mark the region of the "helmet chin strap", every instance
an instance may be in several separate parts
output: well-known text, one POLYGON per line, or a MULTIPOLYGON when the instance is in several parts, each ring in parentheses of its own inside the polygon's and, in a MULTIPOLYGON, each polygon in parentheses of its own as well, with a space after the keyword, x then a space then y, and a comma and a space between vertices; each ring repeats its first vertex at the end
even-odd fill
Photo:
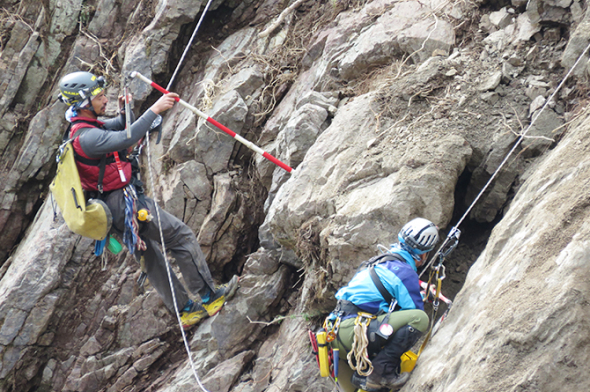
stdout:
POLYGON ((400 247, 406 251, 411 255, 413 259, 418 260, 420 260, 420 255, 414 253, 414 250, 405 243, 401 242, 400 243, 400 247))
POLYGON ((93 107, 91 98, 88 98, 81 102, 83 103, 76 109, 82 109, 91 111, 97 118, 98 116, 98 115, 93 107), (84 103, 87 101, 87 102, 85 105, 84 103))

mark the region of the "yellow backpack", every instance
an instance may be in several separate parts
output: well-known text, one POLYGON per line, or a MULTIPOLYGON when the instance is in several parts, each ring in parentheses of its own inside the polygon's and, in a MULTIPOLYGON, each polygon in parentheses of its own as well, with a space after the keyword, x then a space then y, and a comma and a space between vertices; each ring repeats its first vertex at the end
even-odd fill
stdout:
POLYGON ((102 200, 94 199, 90 199, 86 202, 74 156, 74 150, 70 139, 63 143, 59 148, 57 156, 57 170, 56 175, 53 181, 50 185, 50 189, 55 200, 61 211, 68 228, 73 232, 80 235, 100 241, 105 239, 108 234, 112 224, 112 215, 106 204, 102 200))

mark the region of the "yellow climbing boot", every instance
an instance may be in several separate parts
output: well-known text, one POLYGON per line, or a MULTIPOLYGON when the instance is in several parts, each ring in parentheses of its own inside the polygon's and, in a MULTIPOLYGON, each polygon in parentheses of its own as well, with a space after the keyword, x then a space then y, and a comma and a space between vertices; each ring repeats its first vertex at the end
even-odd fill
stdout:
POLYGON ((209 316, 207 311, 200 302, 196 302, 190 301, 181 312, 180 316, 182 325, 184 330, 188 330, 201 321, 209 316))
POLYGON ((209 316, 213 316, 219 312, 226 301, 227 301, 233 297, 238 287, 239 277, 236 275, 234 275, 231 280, 227 283, 216 288, 215 293, 212 293, 208 301, 203 303, 203 306, 206 310, 209 316))

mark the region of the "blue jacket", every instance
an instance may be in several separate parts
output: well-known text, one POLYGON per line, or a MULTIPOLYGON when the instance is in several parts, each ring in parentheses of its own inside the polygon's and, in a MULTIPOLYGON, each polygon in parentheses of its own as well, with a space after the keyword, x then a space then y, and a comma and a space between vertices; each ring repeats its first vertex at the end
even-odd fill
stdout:
MULTIPOLYGON (((420 291, 419 278, 414 260, 408 251, 393 246, 389 253, 395 253, 400 255, 404 258, 405 262, 396 260, 383 262, 376 265, 375 270, 383 285, 396 300, 401 310, 416 309, 424 310, 423 300, 420 291)), ((389 308, 389 304, 384 300, 371 278, 367 267, 357 273, 348 284, 340 289, 335 295, 336 299, 348 300, 368 313, 376 314, 380 310, 387 312, 389 308)))

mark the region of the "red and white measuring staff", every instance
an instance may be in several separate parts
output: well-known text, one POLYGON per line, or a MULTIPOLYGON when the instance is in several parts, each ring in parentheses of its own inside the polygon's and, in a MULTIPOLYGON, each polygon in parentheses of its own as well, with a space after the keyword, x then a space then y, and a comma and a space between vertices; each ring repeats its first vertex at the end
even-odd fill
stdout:
MULTIPOLYGON (((439 293, 439 299, 446 303, 448 305, 452 305, 452 301, 446 297, 441 293, 439 293)), ((428 285, 428 283, 421 280, 419 280, 420 285, 421 287, 424 291, 424 295, 427 296, 426 289, 428 285)), ((431 284, 430 287, 430 295, 431 293, 433 297, 436 297, 436 292, 437 288, 436 288, 435 284, 431 284)))
MULTIPOLYGON (((196 108, 180 98, 175 98, 176 101, 213 125, 257 153, 288 172, 292 172, 292 168, 259 147, 242 137, 196 108)), ((150 85, 159 91, 164 94, 168 94, 170 92, 165 89, 136 71, 131 73, 132 78, 137 78, 150 85)))
MULTIPOLYGON (((131 138, 131 132, 130 128, 131 126, 130 115, 127 114, 130 113, 129 96, 126 86, 124 90, 125 96, 125 108, 126 122, 127 138, 131 138)), ((113 153, 114 156, 119 175, 120 175, 120 179, 122 183, 126 183, 126 178, 122 166, 118 152, 113 153)))
POLYGON ((114 152, 113 154, 115 159, 116 164, 120 177, 120 179, 122 183, 126 183, 126 179, 122 166, 118 152, 114 152))

